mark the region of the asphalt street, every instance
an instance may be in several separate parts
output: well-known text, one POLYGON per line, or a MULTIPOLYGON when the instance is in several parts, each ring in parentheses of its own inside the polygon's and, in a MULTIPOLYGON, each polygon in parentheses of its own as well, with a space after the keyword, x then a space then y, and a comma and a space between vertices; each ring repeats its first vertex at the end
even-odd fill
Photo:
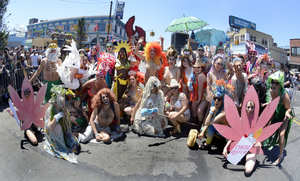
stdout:
MULTIPOLYGON (((251 175, 244 175, 244 162, 236 166, 221 161, 222 157, 221 152, 215 146, 211 152, 187 148, 187 143, 188 125, 183 125, 183 133, 179 134, 175 137, 167 134, 172 128, 171 127, 166 130, 166 138, 156 138, 140 136, 131 132, 127 133, 125 138, 118 142, 114 142, 108 145, 101 143, 95 143, 81 144, 81 152, 78 156, 78 164, 74 164, 52 156, 43 149, 43 134, 39 134, 39 142, 38 146, 33 146, 27 142, 15 121, 5 110, 8 106, 0 107, 1 126, 0 129, 1 138, 0 145, 0 176, 1 180, 110 180, 239 180, 243 179, 254 180, 300 180, 299 168, 300 130, 300 126, 294 122, 290 133, 288 143, 284 153, 284 159, 282 163, 279 167, 272 166, 270 162, 274 161, 279 153, 277 145, 271 152, 264 148, 265 155, 259 155, 257 159, 255 170, 251 175)), ((201 144, 201 140, 197 140, 197 144, 201 144)))
MULTIPOLYGON (((182 133, 175 136, 171 136, 167 134, 173 127, 166 129, 166 138, 156 138, 140 136, 131 132, 127 133, 122 140, 107 145, 102 143, 95 143, 81 144, 81 151, 78 157, 78 164, 73 164, 67 161, 52 156, 45 151, 43 147, 43 133, 38 135, 39 141, 38 146, 33 146, 24 138, 24 134, 20 129, 15 121, 6 111, 9 105, 0 107, 0 117, 1 123, 0 132, 1 136, 0 141, 0 180, 99 180, 103 181, 112 180, 135 180, 139 181, 148 180, 192 180, 226 180, 230 181, 239 180, 270 180, 274 181, 291 180, 300 180, 299 164, 300 160, 300 121, 294 122, 291 129, 287 146, 284 153, 284 159, 279 167, 272 166, 271 163, 276 160, 279 153, 279 149, 277 145, 271 152, 264 148, 265 155, 258 155, 255 169, 251 175, 244 175, 244 161, 236 166, 226 162, 221 161, 223 157, 217 147, 213 147, 211 151, 204 151, 187 147, 188 125, 183 124, 182 133)), ((202 144, 202 140, 197 140, 197 144, 202 144)), ((296 114, 300 116, 300 111, 295 110, 296 114)))

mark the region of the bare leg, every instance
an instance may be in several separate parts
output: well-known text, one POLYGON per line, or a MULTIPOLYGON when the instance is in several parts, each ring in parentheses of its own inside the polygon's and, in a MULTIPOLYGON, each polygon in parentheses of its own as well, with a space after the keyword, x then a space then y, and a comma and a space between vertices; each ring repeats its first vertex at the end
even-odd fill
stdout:
POLYGON ((256 154, 248 152, 248 154, 246 156, 245 172, 246 174, 250 174, 252 171, 255 165, 256 161, 256 154))
POLYGON ((110 143, 110 141, 111 141, 109 132, 105 129, 103 129, 101 130, 100 131, 99 135, 101 140, 102 141, 105 143, 110 143))
POLYGON ((279 147, 280 155, 276 161, 275 163, 278 164, 280 163, 283 157, 284 147, 286 139, 285 141, 285 135, 287 127, 289 123, 289 119, 286 119, 283 123, 281 127, 280 126, 279 142, 279 147))
POLYGON ((131 116, 132 113, 134 108, 133 106, 128 106, 130 107, 126 107, 124 110, 124 111, 127 115, 131 116))
MULTIPOLYGON (((178 123, 182 123, 187 121, 187 119, 184 115, 180 115, 176 117, 178 118, 176 119, 172 119, 168 118, 169 121, 173 124, 174 128, 170 133, 173 134, 177 133, 177 125, 178 123)), ((176 115, 179 113, 177 112, 171 112, 167 115, 170 116, 176 115)), ((189 117, 188 115, 187 117, 189 117)))
POLYGON ((37 139, 35 135, 32 131, 31 129, 27 129, 29 130, 25 130, 25 132, 29 140, 33 145, 37 145, 38 143, 37 139))
POLYGON ((200 129, 203 123, 204 115, 205 114, 204 112, 208 105, 208 103, 205 99, 203 102, 202 100, 198 106, 197 110, 197 114, 198 118, 200 129))

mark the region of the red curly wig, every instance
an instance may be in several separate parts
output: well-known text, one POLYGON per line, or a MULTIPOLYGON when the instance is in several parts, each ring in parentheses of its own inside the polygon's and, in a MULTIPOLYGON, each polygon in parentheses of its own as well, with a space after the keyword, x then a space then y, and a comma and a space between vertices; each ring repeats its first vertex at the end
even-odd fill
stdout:
POLYGON ((116 97, 114 93, 109 89, 108 88, 104 88, 97 92, 97 93, 92 99, 91 104, 91 108, 94 109, 97 107, 103 108, 101 107, 103 107, 103 103, 101 98, 102 94, 107 94, 109 97, 110 103, 112 103, 116 102, 116 97))
POLYGON ((146 61, 150 61, 151 60, 151 56, 150 53, 152 48, 154 48, 156 52, 156 54, 154 58, 154 61, 156 65, 159 65, 162 51, 161 47, 158 42, 149 42, 151 43, 147 43, 145 47, 145 51, 144 54, 146 58, 146 61))

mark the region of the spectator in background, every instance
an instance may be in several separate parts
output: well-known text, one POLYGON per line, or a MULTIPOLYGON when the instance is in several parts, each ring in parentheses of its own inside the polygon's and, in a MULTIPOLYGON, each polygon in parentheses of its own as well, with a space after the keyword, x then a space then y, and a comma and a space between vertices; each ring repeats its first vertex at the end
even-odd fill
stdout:
POLYGON ((31 50, 30 48, 30 52, 33 52, 31 51, 35 49, 35 44, 33 44, 31 50))
POLYGON ((13 58, 9 53, 9 48, 7 47, 5 47, 4 52, 4 64, 6 64, 6 68, 9 70, 14 70, 13 59, 13 58))
POLYGON ((39 57, 36 51, 35 50, 31 51, 34 52, 30 55, 31 59, 31 64, 33 67, 34 71, 38 69, 39 63, 39 57))
POLYGON ((44 50, 43 51, 45 52, 47 48, 47 46, 44 46, 44 50))
MULTIPOLYGON (((9 71, 7 70, 5 65, 3 61, 3 58, 0 54, 0 95, 4 94, 5 92, 5 90, 7 87, 6 88, 7 84, 6 77, 9 76, 9 71)), ((1 104, 5 104, 4 100, 4 96, 0 96, 0 102, 1 104)))
POLYGON ((290 84, 292 83, 292 74, 290 72, 290 64, 288 63, 286 63, 284 70, 284 88, 290 88, 290 84))

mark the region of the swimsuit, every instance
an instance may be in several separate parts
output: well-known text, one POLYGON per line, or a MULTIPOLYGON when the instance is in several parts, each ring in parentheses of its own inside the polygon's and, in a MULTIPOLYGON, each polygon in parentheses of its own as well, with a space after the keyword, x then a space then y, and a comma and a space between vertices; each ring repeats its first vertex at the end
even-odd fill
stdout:
MULTIPOLYGON (((122 73, 117 76, 115 78, 116 81, 113 86, 113 91, 116 96, 116 97, 118 101, 118 84, 123 85, 127 85, 129 81, 129 77, 128 79, 122 79, 118 77, 122 75, 122 73)), ((127 63, 126 62, 125 66, 119 61, 121 60, 117 60, 116 62, 115 69, 118 70, 124 69, 126 70, 130 70, 130 63, 128 60, 127 63)))

